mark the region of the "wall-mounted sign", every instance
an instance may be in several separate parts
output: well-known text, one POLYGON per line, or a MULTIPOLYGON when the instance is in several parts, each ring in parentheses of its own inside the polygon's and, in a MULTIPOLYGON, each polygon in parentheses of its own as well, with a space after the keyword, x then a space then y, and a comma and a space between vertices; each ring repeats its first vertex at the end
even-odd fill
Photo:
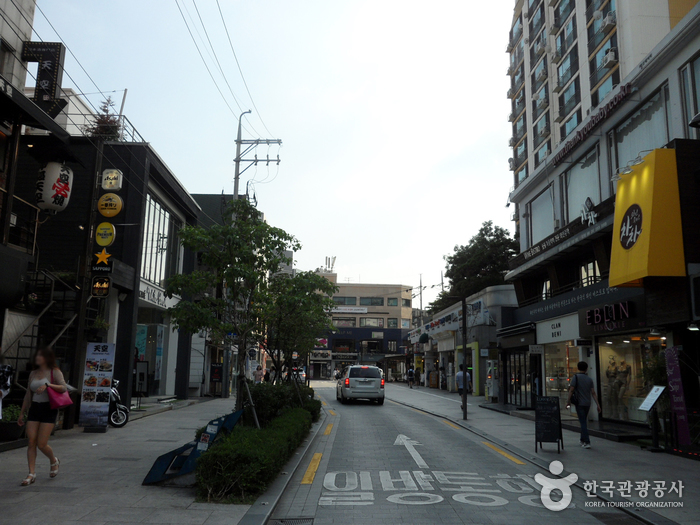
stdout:
POLYGON ((61 211, 68 205, 73 187, 73 170, 60 162, 49 162, 40 171, 37 179, 35 197, 37 207, 43 210, 47 210, 53 213, 61 211))
POLYGON ((311 359, 316 360, 330 360, 331 358, 331 352, 327 350, 315 350, 311 352, 311 359))
POLYGON ((122 189, 123 178, 123 174, 120 170, 116 169, 107 169, 102 172, 102 179, 101 186, 103 190, 112 191, 118 191, 122 189))
POLYGON ((368 309, 365 307, 355 307, 340 306, 332 308, 332 313, 343 313, 360 314, 367 313, 368 309))
POLYGON ((529 345, 529 353, 532 354, 540 354, 540 355, 544 354, 544 345, 538 345, 540 344, 536 345, 529 345))
POLYGON ((371 335, 372 339, 384 339, 384 332, 371 332, 371 335))
POLYGON ((578 314, 574 313, 569 315, 546 320, 536 324, 537 344, 543 344, 564 341, 569 341, 579 337, 579 327, 578 314))
POLYGON ((113 193, 106 193, 100 197, 97 204, 99 213, 105 217, 111 218, 119 214, 123 207, 123 201, 119 196, 113 193))
POLYGON ((35 91, 31 100, 54 119, 64 109, 68 101, 60 98, 62 83, 63 68, 65 55, 65 46, 61 43, 40 42, 24 41, 21 60, 25 62, 38 62, 35 91))
POLYGON ((554 159, 554 165, 559 164, 574 148, 588 137, 592 130, 609 117, 617 108, 632 92, 632 85, 628 83, 620 86, 618 93, 613 96, 610 101, 600 108, 597 112, 592 114, 585 125, 575 134, 573 138, 565 143, 563 148, 557 154, 554 159))
POLYGON ((623 217, 619 233, 619 239, 620 243, 624 249, 630 249, 635 245, 642 231, 643 218, 640 206, 636 204, 632 204, 626 211, 623 217))
POLYGON ((102 276, 94 276, 92 282, 91 293, 92 297, 101 298, 107 297, 109 295, 111 284, 110 278, 102 276))
POLYGON ((93 273, 99 273, 103 274, 107 273, 111 273, 112 269, 112 261, 110 260, 111 254, 107 253, 104 247, 101 252, 93 254, 94 256, 91 269, 93 273))
POLYGON ((142 280, 141 279, 139 290, 139 299, 148 303, 153 306, 159 307, 163 309, 174 307, 178 302, 180 298, 174 297, 168 298, 163 290, 148 283, 142 280))
POLYGON ((96 227, 95 234, 95 238, 96 242, 99 246, 106 247, 112 245, 115 239, 116 231, 114 225, 110 223, 106 222, 102 222, 96 227))
POLYGON ((590 337, 596 335, 603 335, 607 333, 639 329, 646 326, 645 301, 643 294, 633 298, 596 306, 579 311, 579 332, 582 337, 590 337))

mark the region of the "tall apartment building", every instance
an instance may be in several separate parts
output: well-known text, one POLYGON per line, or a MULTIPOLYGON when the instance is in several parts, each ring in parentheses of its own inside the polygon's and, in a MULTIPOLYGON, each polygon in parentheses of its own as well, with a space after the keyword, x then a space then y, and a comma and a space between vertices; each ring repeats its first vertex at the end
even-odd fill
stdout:
MULTIPOLYGON (((700 236, 696 233, 700 210, 700 187, 696 174, 700 159, 700 134, 688 124, 700 110, 700 2, 696 0, 518 0, 507 47, 511 54, 513 145, 514 186, 509 195, 519 236, 520 254, 511 261, 506 280, 514 284, 519 306, 499 333, 502 403, 530 408, 534 394, 561 396, 563 406, 570 378, 579 360, 587 361, 603 404, 602 418, 645 425, 648 415, 638 407, 649 389, 643 375, 655 359, 682 348, 683 369, 684 401, 691 407, 700 407, 700 388, 689 370, 700 363, 700 236)), ((673 438, 682 446, 689 441, 678 434, 673 438)), ((678 413, 673 416, 686 421, 694 416, 678 413)))

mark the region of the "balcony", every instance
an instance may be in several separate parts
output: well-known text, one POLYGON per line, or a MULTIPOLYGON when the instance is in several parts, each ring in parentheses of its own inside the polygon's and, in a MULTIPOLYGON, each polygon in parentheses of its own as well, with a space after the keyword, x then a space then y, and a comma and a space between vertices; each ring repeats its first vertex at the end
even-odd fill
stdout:
POLYGON ((555 11, 555 19, 562 23, 566 21, 575 8, 575 0, 564 0, 558 7, 555 11))
POLYGON ((563 119, 573 111, 580 102, 580 97, 581 96, 577 95, 572 97, 562 105, 560 107, 559 113, 563 119))
POLYGON ((608 5, 604 11, 602 20, 597 28, 595 23, 588 28, 588 54, 591 55, 606 38, 615 26, 616 22, 616 16, 614 11, 610 11, 608 5))
POLYGON ((576 39, 576 33, 569 33, 565 38, 556 40, 559 42, 556 52, 562 57, 566 54, 573 45, 576 39))
POLYGON ((573 77, 578 71, 578 67, 577 66, 567 68, 564 72, 559 75, 558 78, 557 87, 561 90, 573 77))
POLYGON ((516 154, 513 159, 513 166, 517 168, 521 166, 527 159, 527 151, 525 150, 524 152, 519 155, 516 154))
POLYGON ((589 23, 594 15, 595 11, 600 10, 600 7, 608 0, 593 0, 586 10, 586 22, 589 23))

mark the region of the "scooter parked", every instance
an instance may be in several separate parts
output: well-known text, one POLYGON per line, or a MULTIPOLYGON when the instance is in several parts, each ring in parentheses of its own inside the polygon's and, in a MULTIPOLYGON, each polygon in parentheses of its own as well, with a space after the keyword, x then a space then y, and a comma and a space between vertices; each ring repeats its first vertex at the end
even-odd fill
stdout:
POLYGON ((120 428, 125 426, 129 419, 130 408, 123 404, 118 390, 119 380, 113 380, 110 393, 109 420, 110 425, 116 428, 120 428))

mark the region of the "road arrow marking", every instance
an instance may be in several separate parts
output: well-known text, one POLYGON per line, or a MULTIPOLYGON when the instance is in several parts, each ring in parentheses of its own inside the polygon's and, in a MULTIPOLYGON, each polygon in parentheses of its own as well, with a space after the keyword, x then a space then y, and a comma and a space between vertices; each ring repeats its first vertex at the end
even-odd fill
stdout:
POLYGON ((416 451, 415 446, 420 446, 420 443, 411 439, 405 435, 399 434, 396 439, 394 445, 397 446, 405 446, 407 450, 410 454, 416 463, 419 468, 425 469, 429 468, 427 464, 423 459, 420 454, 416 451))

